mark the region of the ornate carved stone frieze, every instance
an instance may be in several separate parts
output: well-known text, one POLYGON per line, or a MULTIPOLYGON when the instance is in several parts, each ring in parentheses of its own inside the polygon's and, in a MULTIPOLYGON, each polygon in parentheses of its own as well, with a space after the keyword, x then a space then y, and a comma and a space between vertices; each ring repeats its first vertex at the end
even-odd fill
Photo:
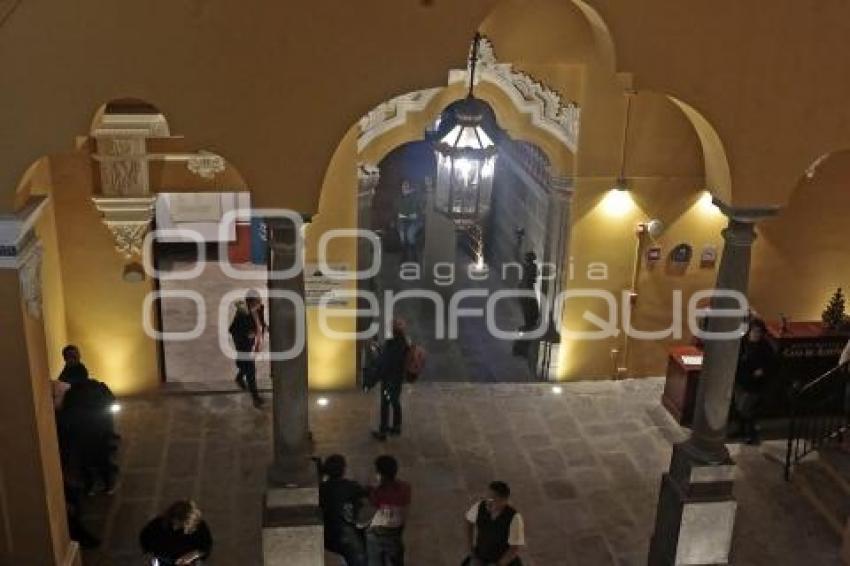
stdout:
POLYGON ((154 213, 154 208, 156 196, 147 196, 118 198, 97 196, 93 198, 93 202, 103 216, 103 221, 113 236, 116 250, 129 260, 137 259, 142 255, 144 239, 149 229, 154 213))
POLYGON ((43 248, 35 233, 34 226, 48 200, 42 195, 31 198, 23 208, 14 214, 0 216, 0 269, 16 269, 19 274, 21 297, 30 315, 34 317, 41 317, 41 268, 43 248))
POLYGON ((114 130, 96 135, 98 153, 93 156, 99 162, 100 170, 101 191, 104 196, 128 196, 149 194, 149 180, 145 133, 140 131, 126 130, 114 130))
MULTIPOLYGON (((501 88, 522 112, 530 115, 534 124, 556 137, 574 152, 577 148, 580 123, 580 109, 575 102, 565 100, 555 91, 526 73, 517 70, 509 63, 502 63, 497 60, 492 41, 485 37, 480 41, 478 66, 476 72, 477 80, 491 83, 501 88)), ((450 72, 449 84, 468 81, 468 70, 450 72)))
POLYGON ((358 151, 362 151, 370 142, 382 134, 405 122, 409 113, 422 111, 431 100, 441 91, 439 87, 410 93, 393 98, 380 104, 363 117, 359 123, 360 134, 358 138, 358 151))

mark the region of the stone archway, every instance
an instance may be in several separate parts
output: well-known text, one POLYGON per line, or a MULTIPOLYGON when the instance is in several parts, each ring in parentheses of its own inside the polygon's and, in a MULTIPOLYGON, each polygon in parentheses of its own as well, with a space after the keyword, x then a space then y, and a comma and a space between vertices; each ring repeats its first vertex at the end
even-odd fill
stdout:
MULTIPOLYGON (((498 61, 492 41, 483 38, 476 92, 478 96, 492 105, 500 125, 505 128, 513 139, 526 140, 540 147, 543 161, 523 152, 519 144, 503 150, 504 157, 526 182, 536 187, 547 196, 546 216, 547 235, 541 261, 555 266, 556 277, 545 284, 544 293, 551 297, 563 287, 563 263, 569 244, 570 199, 572 194, 573 153, 577 149, 581 111, 575 102, 564 100, 559 94, 528 74, 517 70, 511 64, 498 61)), ((394 98, 377 106, 360 120, 357 126, 358 181, 357 218, 358 226, 369 226, 371 202, 378 181, 377 165, 392 149, 412 141, 421 140, 425 131, 449 102, 461 97, 468 84, 468 70, 456 70, 449 73, 448 86, 417 91, 394 98)), ((559 337, 551 332, 544 341, 536 371, 547 379, 554 375, 557 367, 559 337)), ((361 238, 358 253, 358 269, 371 264, 371 246, 361 238)), ((374 284, 360 281, 359 290, 372 289, 374 284)), ((554 303, 547 306, 551 320, 560 315, 553 312, 554 303)), ((365 329, 369 323, 364 317, 357 328, 365 329)), ((358 348, 358 369, 361 361, 358 348)))

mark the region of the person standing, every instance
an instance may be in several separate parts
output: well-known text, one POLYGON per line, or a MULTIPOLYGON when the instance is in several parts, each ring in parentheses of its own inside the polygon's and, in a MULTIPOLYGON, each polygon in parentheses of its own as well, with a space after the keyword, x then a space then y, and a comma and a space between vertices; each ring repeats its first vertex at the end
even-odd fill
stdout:
POLYGON ((363 499, 368 495, 368 491, 358 483, 345 477, 346 461, 342 455, 334 454, 325 459, 321 466, 321 474, 325 477, 319 488, 319 504, 322 509, 324 522, 324 545, 326 549, 343 557, 347 566, 366 566, 365 544, 362 533, 357 526, 357 519, 363 499))
POLYGON ((769 378, 774 359, 774 352, 766 338, 766 327, 763 321, 759 319, 751 319, 749 328, 742 340, 737 364, 733 399, 735 412, 739 421, 740 433, 745 437, 748 444, 758 444, 759 440, 756 419, 756 414, 761 396, 769 378))
POLYGON ((524 525, 522 517, 510 504, 510 488, 505 482, 495 481, 489 484, 489 497, 472 506, 466 513, 466 532, 470 553, 464 564, 470 566, 522 566, 519 553, 525 544, 524 525))
POLYGON ((212 535, 197 506, 192 500, 179 500, 170 505, 165 512, 148 522, 141 532, 139 538, 140 547, 145 554, 158 560, 163 566, 167 565, 186 566, 198 564, 210 555, 213 543, 212 535))
POLYGON ((72 384, 63 396, 58 424, 61 444, 60 448, 64 451, 71 462, 70 466, 80 474, 86 493, 93 494, 98 481, 102 483, 107 493, 111 494, 115 491, 118 468, 112 461, 114 430, 112 406, 115 402, 115 398, 110 389, 104 383, 90 378, 86 366, 81 363, 68 367, 66 376, 72 384))
POLYGON ((385 344, 377 361, 376 375, 381 384, 380 391, 380 420, 379 429, 373 432, 373 436, 378 440, 385 441, 388 434, 395 435, 401 435, 402 417, 401 395, 405 378, 407 358, 410 344, 406 331, 406 324, 403 319, 398 318, 393 321, 392 328, 392 336, 385 344), (390 411, 392 411, 392 422, 390 425, 390 411))
POLYGON ((71 372, 73 367, 81 364, 81 356, 79 348, 75 345, 69 344, 62 348, 62 355, 64 362, 64 367, 58 378, 59 381, 71 385, 72 374, 71 372))
POLYGON ((397 220, 397 228, 402 248, 402 262, 409 261, 418 261, 419 239, 420 233, 424 224, 423 201, 419 192, 406 178, 401 184, 401 197, 399 202, 397 220))
POLYGON ((366 539, 368 566, 404 566, 404 556, 403 533, 411 498, 411 488, 408 483, 397 479, 398 463, 394 456, 382 455, 374 461, 379 485, 371 490, 369 499, 376 511, 366 531, 366 539))
POLYGON ((246 295, 245 301, 237 303, 237 309, 229 328, 229 332, 233 340, 237 355, 236 363, 237 371, 235 382, 239 388, 250 392, 254 406, 260 408, 263 403, 258 391, 256 380, 256 353, 261 350, 264 335, 267 331, 267 325, 265 321, 263 304, 259 294, 255 291, 249 291, 246 295))

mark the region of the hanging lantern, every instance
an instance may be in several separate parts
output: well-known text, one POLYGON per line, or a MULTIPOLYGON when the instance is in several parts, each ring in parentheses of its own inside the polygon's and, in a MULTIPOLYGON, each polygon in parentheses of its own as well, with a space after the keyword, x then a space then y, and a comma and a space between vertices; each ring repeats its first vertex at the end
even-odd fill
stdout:
POLYGON ((489 210, 497 152, 495 137, 499 134, 492 111, 488 105, 474 96, 475 73, 480 36, 476 35, 470 60, 469 92, 466 98, 449 106, 440 121, 434 142, 438 165, 435 201, 436 208, 451 218, 459 227, 466 228, 476 224, 485 217, 489 210))

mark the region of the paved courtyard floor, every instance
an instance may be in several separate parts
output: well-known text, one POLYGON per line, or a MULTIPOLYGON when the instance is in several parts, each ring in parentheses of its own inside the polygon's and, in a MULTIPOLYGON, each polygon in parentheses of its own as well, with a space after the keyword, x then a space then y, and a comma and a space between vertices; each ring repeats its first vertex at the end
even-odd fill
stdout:
MULTIPOLYGON (((353 478, 366 482, 372 477, 371 460, 383 452, 395 454, 401 462, 401 476, 413 484, 414 500, 406 536, 410 566, 457 566, 464 554, 462 514, 494 478, 511 484, 515 503, 526 519, 528 546, 523 558, 529 566, 645 566, 660 477, 670 461, 671 443, 685 436, 659 405, 661 380, 567 383, 559 396, 544 384, 418 384, 406 390, 406 435, 380 445, 368 435, 376 414, 376 397, 355 392, 329 393, 327 408, 312 403, 311 420, 318 456, 340 451, 348 457, 353 478)), ((104 539, 103 548, 86 556, 86 565, 138 565, 137 534, 147 519, 174 499, 188 496, 197 499, 216 538, 213 565, 260 565, 260 519, 266 468, 270 459, 270 408, 255 411, 244 394, 164 395, 126 401, 120 417, 123 480, 115 496, 100 495, 88 501, 87 524, 104 539)), ((739 511, 735 531, 733 563, 746 566, 838 565, 838 541, 783 477, 781 466, 770 457, 771 446, 737 451, 739 511)))

